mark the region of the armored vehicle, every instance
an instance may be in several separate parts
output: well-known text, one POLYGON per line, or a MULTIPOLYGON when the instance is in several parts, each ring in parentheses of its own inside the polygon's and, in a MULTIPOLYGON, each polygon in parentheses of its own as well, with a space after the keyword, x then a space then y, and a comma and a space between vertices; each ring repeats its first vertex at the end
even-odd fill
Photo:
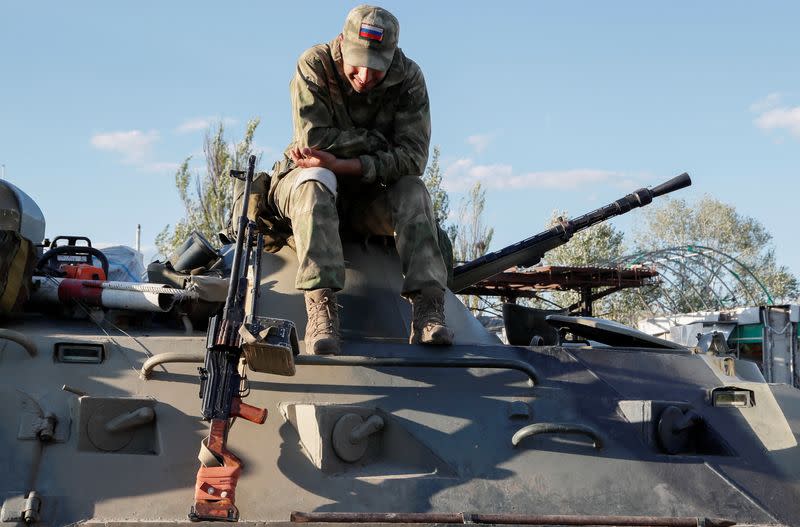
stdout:
MULTIPOLYGON (((744 524, 800 525, 800 391, 788 386, 767 384, 753 363, 682 347, 595 319, 551 315, 533 345, 505 345, 484 329, 452 292, 446 295, 446 317, 456 336, 454 347, 435 349, 407 344, 411 309, 400 296, 401 272, 395 249, 387 243, 346 243, 347 287, 340 295, 344 341, 342 356, 307 356, 294 331, 302 337, 306 321, 302 295, 293 288, 297 261, 292 249, 262 255, 256 237, 241 239, 232 259, 228 307, 253 306, 233 327, 226 309, 210 323, 210 333, 194 330, 188 316, 199 293, 175 283, 114 285, 97 271, 96 253, 68 240, 64 250, 38 246, 39 273, 25 286, 61 305, 56 310, 30 306, 4 316, 0 333, 0 525, 170 526, 217 518, 249 525, 304 523, 368 524, 617 525, 700 526, 744 524), (258 362, 259 342, 268 353, 288 349, 277 375, 258 362), (219 356, 235 365, 218 400, 211 397, 221 381, 212 364, 219 356), (111 300, 108 291, 132 291, 137 300, 111 300), (198 365, 204 370, 201 399, 198 365), (239 368, 242 355, 250 365, 239 368)), ((649 202, 653 197, 689 184, 686 175, 654 189, 641 189, 610 205, 454 270, 453 291, 513 265, 532 265, 549 249, 567 241, 574 231, 649 202)), ((44 216, 21 190, 1 181, 4 225, 19 247, 26 239, 38 245, 44 235, 44 216)))

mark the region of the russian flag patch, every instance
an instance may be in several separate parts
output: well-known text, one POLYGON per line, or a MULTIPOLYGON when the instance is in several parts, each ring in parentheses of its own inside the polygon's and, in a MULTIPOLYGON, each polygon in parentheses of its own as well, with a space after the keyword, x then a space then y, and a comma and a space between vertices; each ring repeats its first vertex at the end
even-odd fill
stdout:
POLYGON ((381 42, 383 38, 384 29, 383 28, 364 23, 362 23, 360 28, 359 35, 360 38, 381 42))

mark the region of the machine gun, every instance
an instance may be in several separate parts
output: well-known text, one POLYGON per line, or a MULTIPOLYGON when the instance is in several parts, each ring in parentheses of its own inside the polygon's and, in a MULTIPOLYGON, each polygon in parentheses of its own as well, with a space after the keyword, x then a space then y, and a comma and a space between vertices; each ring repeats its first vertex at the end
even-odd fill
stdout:
POLYGON ((453 273, 453 284, 451 290, 456 293, 483 280, 515 266, 529 267, 538 263, 546 252, 568 242, 573 234, 612 217, 626 213, 635 208, 646 206, 656 197, 666 194, 691 185, 691 179, 686 172, 650 189, 644 187, 605 206, 571 220, 562 219, 557 225, 526 239, 456 267, 453 273))
POLYGON ((209 436, 202 442, 199 458, 201 463, 196 479, 194 505, 190 509, 189 517, 192 521, 209 520, 238 521, 239 513, 235 505, 235 489, 242 466, 241 460, 226 448, 227 437, 233 418, 239 417, 258 424, 263 424, 267 417, 267 410, 246 404, 241 400, 246 394, 246 377, 239 371, 242 355, 251 370, 282 375, 294 375, 294 357, 299 351, 295 327, 292 321, 256 316, 263 237, 257 230, 255 223, 248 221, 247 211, 256 158, 250 155, 247 172, 231 170, 231 176, 245 181, 243 209, 239 218, 233 262, 227 296, 223 311, 210 319, 207 336, 207 349, 204 367, 199 368, 203 418, 210 422, 209 436), (247 270, 249 264, 252 269, 249 314, 245 308, 248 287, 247 270))

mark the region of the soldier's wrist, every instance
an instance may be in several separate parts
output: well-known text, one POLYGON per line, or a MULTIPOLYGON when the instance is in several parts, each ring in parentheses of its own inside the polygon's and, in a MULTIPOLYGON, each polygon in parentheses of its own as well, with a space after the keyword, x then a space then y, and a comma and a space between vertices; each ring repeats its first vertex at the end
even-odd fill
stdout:
POLYGON ((355 176, 360 177, 362 170, 361 162, 359 158, 343 159, 337 158, 330 164, 332 165, 328 168, 338 175, 345 176, 355 176))

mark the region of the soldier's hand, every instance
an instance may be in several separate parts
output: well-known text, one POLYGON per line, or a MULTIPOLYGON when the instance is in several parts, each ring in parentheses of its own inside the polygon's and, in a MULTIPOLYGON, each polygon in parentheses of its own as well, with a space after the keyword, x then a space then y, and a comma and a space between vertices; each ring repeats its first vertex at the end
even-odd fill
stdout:
POLYGON ((318 167, 327 168, 332 170, 334 165, 337 160, 336 156, 327 152, 306 147, 304 148, 292 148, 291 153, 292 159, 297 166, 304 168, 311 168, 318 167))
POLYGON ((312 168, 319 167, 328 169, 334 172, 338 177, 360 178, 362 174, 362 167, 360 159, 356 158, 350 159, 341 159, 330 153, 323 151, 310 148, 301 148, 295 147, 290 150, 290 154, 296 166, 303 168, 312 168))

